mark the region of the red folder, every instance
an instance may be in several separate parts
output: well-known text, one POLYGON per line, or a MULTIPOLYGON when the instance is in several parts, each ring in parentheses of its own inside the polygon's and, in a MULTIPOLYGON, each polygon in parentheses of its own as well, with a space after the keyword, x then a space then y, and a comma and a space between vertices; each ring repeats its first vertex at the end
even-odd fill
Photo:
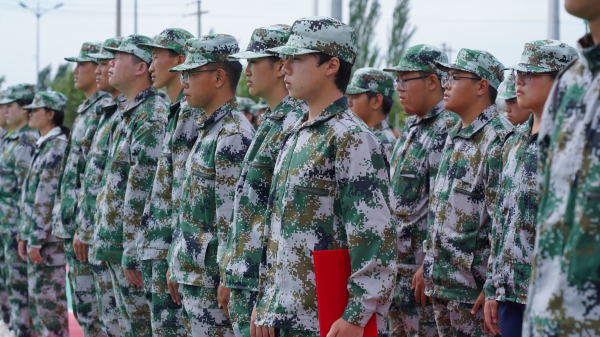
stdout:
MULTIPOLYGON (((348 280, 351 274, 351 266, 348 248, 340 250, 316 251, 313 254, 315 270, 317 296, 319 320, 320 336, 326 337, 334 322, 341 318, 344 312, 348 302, 349 294, 347 286, 348 280)), ((376 314, 373 315, 365 327, 363 337, 378 337, 377 330, 376 314)))

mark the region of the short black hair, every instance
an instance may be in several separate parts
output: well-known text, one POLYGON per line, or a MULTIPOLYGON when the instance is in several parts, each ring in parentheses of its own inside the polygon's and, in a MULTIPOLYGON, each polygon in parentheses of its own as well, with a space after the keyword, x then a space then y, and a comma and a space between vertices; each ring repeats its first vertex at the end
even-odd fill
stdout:
POLYGON ((168 49, 169 51, 169 57, 172 58, 178 57, 181 54, 179 54, 173 50, 172 49, 168 49))
POLYGON ((44 109, 47 113, 52 112, 54 112, 53 122, 54 122, 56 126, 60 126, 63 125, 65 115, 63 111, 56 110, 45 107, 44 108, 44 109))
MULTIPOLYGON (((339 58, 340 65, 339 69, 336 75, 335 80, 336 87, 345 95, 347 87, 350 82, 353 64, 350 63, 339 58)), ((333 56, 320 52, 318 53, 313 53, 309 54, 318 58, 318 62, 317 66, 319 67, 333 58, 333 56)))
POLYGON ((226 62, 208 63, 207 66, 208 69, 222 69, 225 71, 226 75, 229 79, 230 89, 235 94, 241 75, 243 69, 242 64, 238 61, 228 61, 226 62))
POLYGON ((491 101, 491 103, 495 103, 497 98, 498 93, 497 89, 496 89, 490 85, 489 84, 488 89, 489 97, 491 101))
MULTIPOLYGON (((385 115, 389 114, 394 103, 393 98, 383 95, 382 94, 383 99, 382 104, 382 108, 385 115)), ((375 98, 378 94, 378 93, 371 91, 367 91, 366 93, 369 101, 373 98, 375 98)))
MULTIPOLYGON (((149 63, 145 61, 139 57, 133 54, 131 54, 132 56, 132 60, 134 64, 138 64, 142 62, 146 63, 148 69, 150 68, 151 62, 149 63)), ((152 74, 147 70, 148 77, 151 82, 152 82, 152 74)))
POLYGON ((277 56, 268 56, 267 58, 269 61, 271 65, 273 65, 279 62, 282 58, 277 56))
POLYGON ((20 106, 18 107, 23 108, 24 106, 32 104, 33 100, 33 99, 18 99, 14 101, 20 106))

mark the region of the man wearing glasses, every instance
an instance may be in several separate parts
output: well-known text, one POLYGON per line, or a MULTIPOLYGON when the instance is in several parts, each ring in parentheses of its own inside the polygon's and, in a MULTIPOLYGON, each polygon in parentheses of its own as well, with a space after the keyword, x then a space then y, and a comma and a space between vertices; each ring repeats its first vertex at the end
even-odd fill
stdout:
POLYGON ((410 115, 394 150, 390 163, 391 167, 390 171, 392 194, 391 206, 398 234, 399 268, 393 300, 389 312, 391 336, 437 336, 437 329, 431 299, 426 298, 422 264, 425 255, 422 245, 427 236, 427 223, 429 192, 435 178, 441 158, 441 153, 447 137, 448 131, 458 120, 458 116, 444 108, 443 98, 444 92, 440 79, 443 72, 436 68, 435 62, 447 62, 447 56, 436 47, 422 44, 409 48, 396 66, 384 70, 396 72, 396 89, 405 112, 410 115))
POLYGON ((512 126, 506 118, 500 115, 495 104, 497 89, 503 79, 504 65, 488 52, 462 48, 454 64, 436 62, 437 68, 447 73, 445 80, 444 107, 460 116, 460 121, 449 130, 436 179, 430 193, 429 231, 424 247, 426 253, 423 270, 427 295, 433 297, 435 319, 441 336, 480 336, 485 334, 483 308, 485 298, 482 292, 486 278, 486 270, 490 249, 491 218, 494 214, 496 196, 500 185, 502 144, 512 131, 512 126))

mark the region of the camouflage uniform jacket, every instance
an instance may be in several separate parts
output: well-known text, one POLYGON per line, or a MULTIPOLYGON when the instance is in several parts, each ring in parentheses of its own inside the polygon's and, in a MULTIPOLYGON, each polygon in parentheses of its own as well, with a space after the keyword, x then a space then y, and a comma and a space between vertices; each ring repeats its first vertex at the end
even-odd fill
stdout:
POLYGON ((140 270, 141 264, 137 257, 136 238, 144 208, 152 186, 166 127, 168 105, 156 93, 154 87, 149 87, 138 94, 130 104, 120 110, 116 128, 113 134, 101 183, 102 187, 97 199, 96 225, 98 233, 94 241, 96 260, 122 264, 123 269, 140 270))
POLYGON ((224 104, 208 117, 201 111, 198 121, 199 131, 198 139, 192 150, 185 167, 185 177, 181 199, 178 211, 177 227, 173 235, 173 240, 168 256, 171 280, 179 283, 210 288, 218 287, 220 276, 218 264, 226 246, 227 233, 231 220, 236 184, 238 180, 242 162, 251 143, 254 133, 252 126, 239 110, 234 98, 224 104))
POLYGON ((94 234, 98 228, 95 225, 96 203, 97 198, 103 184, 101 184, 111 143, 112 135, 117 125, 117 121, 120 115, 119 106, 126 107, 126 100, 123 95, 119 95, 114 101, 111 96, 103 97, 96 106, 97 114, 101 115, 98 126, 89 150, 89 159, 85 167, 82 182, 82 186, 78 198, 76 221, 77 225, 76 235, 79 240, 89 245, 93 245, 94 241, 94 234))
POLYGON ((426 292, 428 296, 467 303, 474 303, 482 291, 486 280, 486 269, 490 251, 491 217, 495 215, 496 197, 500 186, 502 163, 502 147, 505 140, 512 131, 512 126, 505 117, 499 115, 496 104, 487 107, 467 128, 462 128, 462 121, 449 130, 434 186, 430 191, 428 228, 429 236, 424 263, 424 276, 427 288, 426 292))
POLYGON ((266 252, 266 265, 261 266, 259 292, 257 303, 257 323, 261 325, 279 328, 319 331, 314 265, 312 255, 313 251, 349 249, 352 273, 348 281, 349 299, 342 318, 349 322, 363 327, 379 307, 388 307, 395 282, 397 253, 396 233, 389 209, 389 170, 383 147, 364 122, 348 109, 347 97, 342 97, 331 104, 311 121, 307 122, 308 114, 304 115, 284 142, 276 163, 265 228, 266 252))
MULTIPOLYGON (((60 173, 62 160, 67 144, 67 137, 61 133, 61 128, 57 127, 50 131, 45 140, 41 144, 37 145, 24 182, 20 202, 20 209, 21 213, 19 234, 20 240, 29 241, 29 245, 41 247, 46 243, 63 241, 51 234, 52 228, 52 212, 55 196, 58 186, 58 178, 60 173)), ((46 265, 66 265, 66 259, 62 245, 52 245, 52 252, 46 252, 43 256, 46 265)))
POLYGON ((254 291, 258 291, 260 259, 262 255, 264 223, 273 172, 281 144, 291 130, 307 111, 305 102, 294 99, 288 96, 278 104, 273 112, 268 108, 247 153, 242 164, 240 178, 237 183, 235 196, 232 226, 228 234, 227 249, 223 264, 226 275, 221 278, 226 280, 225 286, 229 288, 248 289, 254 291))
POLYGON ((56 199, 53 211, 53 234, 60 238, 72 238, 75 233, 77 227, 75 222, 77 202, 84 172, 88 157, 89 150, 101 116, 97 111, 96 106, 103 97, 108 97, 107 93, 102 91, 98 91, 88 98, 78 107, 77 111, 78 115, 73 124, 69 139, 68 145, 64 156, 60 175, 58 183, 59 189, 57 192, 56 199))
MULTIPOLYGON (((443 149, 447 138, 448 132, 458 121, 458 116, 444 109, 444 103, 440 102, 420 120, 417 116, 412 116, 405 119, 405 126, 392 156, 390 173, 392 194, 391 208, 398 235, 398 280, 405 279, 411 280, 418 268, 422 265, 425 255, 422 248, 423 241, 427 239, 427 225, 428 203, 430 192, 430 186, 433 186, 440 163, 443 149)), ((400 304, 407 305, 414 302, 413 292, 409 289, 397 289, 396 293, 400 295, 400 304)))
POLYGON ((537 134, 530 135, 533 118, 533 114, 527 122, 517 127, 514 132, 506 141, 503 147, 502 161, 503 165, 501 182, 496 209, 496 215, 493 219, 491 238, 491 250, 488 267, 486 287, 485 291, 487 300, 509 301, 526 304, 528 287, 530 280, 538 205, 537 180, 537 134))
POLYGON ((371 130, 375 136, 379 139, 383 146, 385 150, 385 154, 388 160, 391 158, 397 139, 391 129, 387 119, 386 119, 371 128, 371 130))
POLYGON ((0 154, 2 151, 2 146, 4 142, 4 139, 8 132, 8 130, 4 128, 0 128, 0 154))
POLYGON ((557 79, 546 103, 539 133, 538 164, 538 173, 541 196, 539 206, 536 241, 534 251, 532 279, 530 286, 523 330, 525 336, 596 336, 600 330, 600 260, 598 256, 600 245, 598 238, 600 226, 600 108, 599 100, 600 84, 600 45, 595 45, 590 34, 579 40, 580 58, 564 71, 557 79))
POLYGON ((185 166, 190 153, 198 137, 199 130, 196 121, 199 117, 199 110, 189 107, 184 99, 183 90, 178 97, 177 102, 170 107, 165 139, 156 171, 150 199, 145 207, 137 240, 138 255, 141 260, 154 259, 166 260, 176 222, 176 213, 172 210, 177 210, 181 198, 183 181, 185 176, 185 166))
POLYGON ((36 147, 36 142, 39 137, 39 130, 31 129, 27 125, 13 132, 9 135, 5 136, 5 139, 0 160, 0 231, 4 234, 17 234, 20 216, 18 203, 20 199, 22 186, 34 152, 36 147))

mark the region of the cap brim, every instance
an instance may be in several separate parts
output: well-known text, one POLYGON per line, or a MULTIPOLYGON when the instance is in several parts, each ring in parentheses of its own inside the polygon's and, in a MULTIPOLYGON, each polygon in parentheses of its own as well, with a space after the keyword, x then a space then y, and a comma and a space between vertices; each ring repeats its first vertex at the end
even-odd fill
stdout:
POLYGON ((44 105, 37 105, 32 104, 24 106, 23 105, 23 109, 27 110, 31 110, 39 108, 43 108, 46 106, 44 105))
POLYGON ((524 63, 519 63, 519 64, 509 67, 505 68, 505 70, 515 70, 525 72, 541 73, 542 72, 555 72, 556 70, 548 68, 545 68, 528 64, 524 63))
POLYGON ((422 71, 421 69, 408 67, 403 67, 395 66, 397 67, 385 68, 384 67, 383 71, 394 72, 407 72, 418 71, 422 71))
POLYGON ((498 94, 498 98, 506 100, 512 99, 517 97, 517 95, 516 94, 512 94, 507 92, 503 92, 503 93, 498 94))
POLYGON ((251 51, 244 51, 238 53, 232 54, 228 56, 228 59, 236 60, 241 59, 248 59, 261 58, 274 56, 274 54, 266 53, 259 53, 251 51))
POLYGON ((447 73, 450 69, 455 69, 463 71, 471 72, 473 72, 467 69, 464 69, 455 64, 446 63, 436 62, 436 67, 442 71, 447 73))
POLYGON ((346 94, 352 95, 357 94, 365 93, 371 90, 363 88, 362 88, 354 86, 348 86, 346 90, 346 94))
POLYGON ((7 99, 9 98, 0 100, 0 105, 4 105, 9 104, 17 100, 15 99, 7 99))
POLYGON ((189 70, 194 69, 200 67, 209 63, 210 62, 198 62, 196 63, 184 63, 180 65, 169 69, 169 72, 180 72, 189 70))
POLYGON ((96 59, 94 58, 86 58, 72 57, 68 57, 63 59, 70 62, 96 62, 96 59))
POLYGON ((98 53, 96 54, 89 54, 90 57, 95 59, 98 60, 107 60, 114 59, 114 55, 111 57, 108 56, 104 54, 98 53))
POLYGON ((288 46, 279 46, 281 47, 270 48, 272 49, 267 49, 266 52, 270 54, 277 54, 289 56, 297 55, 301 55, 314 53, 318 53, 321 51, 317 50, 310 49, 304 48, 299 48, 288 46))
POLYGON ((142 48, 149 48, 147 49, 157 48, 169 50, 173 50, 174 49, 170 48, 160 45, 154 44, 147 44, 141 43, 143 44, 138 44, 135 46, 142 48))

